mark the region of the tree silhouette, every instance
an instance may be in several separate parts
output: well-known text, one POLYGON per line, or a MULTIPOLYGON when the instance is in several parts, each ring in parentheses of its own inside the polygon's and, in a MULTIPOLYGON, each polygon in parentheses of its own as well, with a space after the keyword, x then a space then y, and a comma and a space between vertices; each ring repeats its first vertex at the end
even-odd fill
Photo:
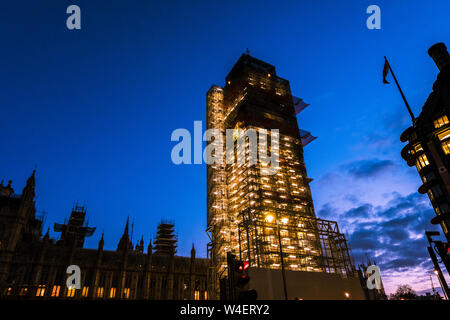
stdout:
POLYGON ((392 300, 416 300, 418 297, 416 293, 411 287, 411 286, 404 284, 406 285, 402 285, 398 286, 397 291, 394 293, 390 295, 389 299, 392 300))

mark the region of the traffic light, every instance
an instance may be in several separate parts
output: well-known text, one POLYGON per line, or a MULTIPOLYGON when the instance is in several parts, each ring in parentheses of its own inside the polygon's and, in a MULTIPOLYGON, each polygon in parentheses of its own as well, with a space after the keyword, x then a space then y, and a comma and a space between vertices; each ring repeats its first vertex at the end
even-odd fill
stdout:
POLYGON ((235 261, 234 266, 234 292, 236 293, 235 297, 239 300, 257 300, 257 294, 256 290, 249 290, 248 287, 250 281, 250 277, 248 274, 249 266, 250 266, 248 261, 235 261))

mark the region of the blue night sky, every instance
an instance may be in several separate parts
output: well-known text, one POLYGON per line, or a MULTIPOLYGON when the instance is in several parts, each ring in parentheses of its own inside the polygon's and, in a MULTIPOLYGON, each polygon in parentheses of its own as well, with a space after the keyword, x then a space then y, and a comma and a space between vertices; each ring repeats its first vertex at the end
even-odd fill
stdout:
POLYGON ((179 255, 188 255, 194 241, 199 256, 206 256, 206 165, 173 165, 169 154, 176 143, 170 141, 171 132, 179 127, 193 131, 194 120, 206 121, 205 94, 212 84, 223 85, 225 76, 242 53, 249 48, 252 55, 276 66, 278 75, 290 81, 293 94, 312 104, 299 115, 299 126, 320 137, 305 148, 305 159, 318 217, 337 220, 349 238, 357 264, 366 252, 379 263, 387 291, 392 292, 398 284, 407 283, 418 291, 428 289, 431 266, 427 255, 423 233, 433 215, 428 199, 416 193, 420 180, 415 168, 408 168, 400 156, 399 134, 409 126, 408 114, 394 85, 382 85, 383 55, 387 55, 415 114, 420 112, 438 72, 426 49, 440 41, 450 46, 449 1, 332 1, 146 1, 142 0, 102 1, 30 1, 16 0, 3 4, 0 13, 0 109, 0 151, 0 179, 10 180, 19 194, 36 164, 38 211, 46 211, 45 228, 68 217, 74 202, 86 203, 90 225, 97 226, 97 231, 87 242, 87 247, 96 247, 102 231, 105 230, 105 248, 115 249, 123 230, 127 216, 134 218, 134 241, 143 235, 146 242, 153 236, 162 217, 174 220, 179 240, 179 255), (81 30, 67 30, 65 9, 72 4, 81 6, 81 30), (366 7, 375 3, 381 7, 381 30, 366 29, 366 7))

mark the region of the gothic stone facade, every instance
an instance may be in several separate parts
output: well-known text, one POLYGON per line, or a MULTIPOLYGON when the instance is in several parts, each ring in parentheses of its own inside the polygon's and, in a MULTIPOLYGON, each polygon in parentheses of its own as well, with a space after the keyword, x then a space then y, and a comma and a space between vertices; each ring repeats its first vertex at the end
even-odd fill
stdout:
MULTIPOLYGON (((61 237, 58 241, 50 238, 48 232, 42 237, 42 221, 37 218, 34 200, 35 176, 34 171, 20 196, 15 194, 10 182, 6 187, 1 183, 0 190, 0 297, 4 299, 12 298, 35 299, 140 299, 163 300, 177 299, 202 300, 207 299, 207 272, 209 265, 209 259, 196 258, 194 246, 189 257, 176 256, 175 243, 170 250, 158 250, 158 244, 154 248, 150 242, 145 253, 143 239, 134 247, 129 239, 128 228, 128 221, 123 235, 116 250, 104 250, 103 235, 96 250, 84 248, 84 238, 95 231, 84 223, 85 209, 78 207, 74 209, 67 224, 55 224, 55 231, 61 231, 61 237), (80 266, 81 276, 81 289, 69 289, 66 284, 68 276, 67 269, 71 265, 80 266)), ((157 238, 156 243, 165 241, 157 238)))

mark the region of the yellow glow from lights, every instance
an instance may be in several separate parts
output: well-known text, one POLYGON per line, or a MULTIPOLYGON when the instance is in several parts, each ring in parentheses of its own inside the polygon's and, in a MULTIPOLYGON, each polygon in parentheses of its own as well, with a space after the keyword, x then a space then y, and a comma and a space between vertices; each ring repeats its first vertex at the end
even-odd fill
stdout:
POLYGON ((266 222, 271 223, 274 219, 274 217, 270 214, 269 214, 265 217, 265 221, 268 221, 266 222))

